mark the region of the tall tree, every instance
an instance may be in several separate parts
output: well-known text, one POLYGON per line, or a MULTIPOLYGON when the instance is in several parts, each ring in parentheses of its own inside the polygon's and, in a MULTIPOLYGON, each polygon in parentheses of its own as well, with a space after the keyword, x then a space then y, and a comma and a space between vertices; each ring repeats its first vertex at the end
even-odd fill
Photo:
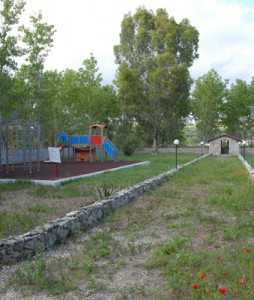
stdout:
POLYGON ((99 99, 100 91, 101 90, 102 76, 97 65, 97 61, 93 55, 94 54, 90 54, 90 58, 84 60, 82 66, 78 71, 78 79, 80 95, 80 101, 79 106, 80 105, 79 111, 81 111, 83 115, 83 118, 86 117, 90 124, 95 121, 96 117, 95 113, 94 108, 99 99))
POLYGON ((111 126, 119 115, 119 107, 116 98, 116 92, 113 86, 110 85, 102 86, 102 76, 97 65, 97 59, 91 54, 89 58, 84 60, 81 67, 77 71, 71 70, 66 70, 63 75, 62 96, 64 104, 69 115, 72 115, 72 120, 69 126, 68 131, 72 133, 76 132, 83 133, 87 131, 89 125, 96 121, 104 122, 111 126))
POLYGON ((31 119, 29 117, 32 113, 32 106, 30 102, 29 104, 30 96, 29 85, 27 80, 26 77, 25 71, 23 67, 21 67, 15 74, 15 75, 12 80, 13 81, 12 86, 12 88, 8 91, 11 93, 11 97, 10 106, 12 113, 9 113, 9 116, 13 119, 14 119, 18 120, 22 122, 27 122, 31 119))
POLYGON ((45 122, 46 126, 43 126, 44 144, 48 145, 52 145, 56 142, 56 138, 58 134, 68 128, 68 118, 65 107, 62 101, 62 94, 63 94, 62 90, 63 72, 57 72, 56 70, 52 71, 50 70, 44 72, 42 76, 41 83, 43 88, 44 104, 43 111, 46 116, 45 122))
POLYGON ((82 121, 82 115, 83 117, 83 122, 85 121, 85 117, 82 113, 81 107, 76 103, 80 103, 79 98, 80 93, 79 92, 78 76, 76 71, 71 69, 67 69, 63 72, 62 83, 62 90, 61 88, 62 96, 62 109, 64 109, 66 113, 66 119, 67 123, 65 128, 62 129, 62 132, 66 130, 69 134, 78 133, 80 128, 80 125, 82 121))
POLYGON ((12 82, 10 76, 13 71, 17 69, 17 63, 14 58, 21 57, 24 53, 18 42, 18 38, 14 31, 19 23, 20 17, 24 9, 25 1, 21 0, 0 0, 0 92, 0 113, 6 116, 8 113, 10 106, 9 107, 10 97, 9 92, 11 88, 12 82))
POLYGON ((27 54, 27 58, 26 59, 27 63, 25 67, 26 69, 27 78, 30 84, 32 93, 31 96, 33 99, 32 103, 32 107, 36 109, 34 116, 38 120, 43 121, 43 92, 41 84, 42 75, 43 73, 45 60, 50 50, 53 45, 54 26, 46 23, 42 22, 42 14, 38 12, 38 15, 34 15, 30 16, 30 20, 32 27, 32 29, 21 25, 20 31, 23 32, 23 41, 27 46, 26 50, 27 54))
POLYGON ((191 25, 187 19, 182 20, 179 24, 172 18, 169 17, 165 9, 159 9, 154 13, 140 6, 133 16, 130 12, 124 16, 121 26, 120 41, 119 45, 114 46, 114 53, 116 58, 116 62, 119 66, 117 76, 117 82, 119 89, 119 97, 122 104, 124 105, 125 113, 137 123, 141 130, 148 132, 153 140, 153 144, 154 152, 157 152, 157 147, 159 139, 163 139, 162 131, 167 139, 173 139, 171 129, 174 128, 174 134, 180 134, 185 119, 189 112, 188 104, 189 92, 192 81, 189 74, 188 68, 192 65, 194 60, 198 57, 197 51, 198 47, 198 31, 191 25))
POLYGON ((80 131, 80 133, 84 132, 93 121, 97 120, 97 116, 95 112, 95 107, 99 100, 101 88, 102 76, 97 66, 97 61, 91 53, 90 58, 84 60, 81 67, 77 71, 71 70, 65 70, 63 78, 63 97, 64 103, 68 111, 72 116, 73 121, 69 128, 71 130, 74 132, 80 131))
POLYGON ((240 138, 247 139, 250 131, 253 127, 253 99, 254 95, 253 94, 253 81, 250 86, 243 80, 237 79, 235 84, 231 84, 231 85, 227 92, 226 99, 223 108, 223 124, 227 129, 228 133, 236 136, 240 138))
POLYGON ((248 135, 246 135, 245 139, 249 139, 253 144, 254 136, 254 77, 252 77, 252 79, 248 87, 248 97, 249 113, 248 118, 249 124, 248 128, 249 127, 248 135))
POLYGON ((94 118, 93 121, 98 120, 102 123, 106 124, 110 127, 109 131, 110 135, 113 132, 115 128, 118 124, 120 113, 119 102, 118 104, 115 88, 111 85, 104 85, 106 86, 101 86, 97 100, 94 104, 93 109, 94 118))
POLYGON ((199 133, 200 138, 204 141, 211 137, 219 132, 219 127, 221 119, 221 111, 226 89, 227 84, 228 80, 223 80, 216 71, 213 69, 204 75, 198 78, 195 82, 195 88, 192 94, 191 108, 192 114, 196 121, 196 126, 199 133))

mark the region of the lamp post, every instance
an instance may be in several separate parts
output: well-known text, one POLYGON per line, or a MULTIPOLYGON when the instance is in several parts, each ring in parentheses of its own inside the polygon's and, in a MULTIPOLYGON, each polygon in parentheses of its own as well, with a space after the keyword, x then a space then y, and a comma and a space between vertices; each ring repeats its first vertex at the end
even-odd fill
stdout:
POLYGON ((204 142, 202 141, 200 142, 202 157, 204 154, 204 142))
POLYGON ((244 139, 242 143, 243 145, 243 151, 244 149, 243 154, 244 160, 245 162, 245 151, 246 141, 244 139))
POLYGON ((175 138, 174 143, 176 151, 176 170, 177 168, 177 150, 179 142, 179 141, 180 140, 176 139, 175 138))

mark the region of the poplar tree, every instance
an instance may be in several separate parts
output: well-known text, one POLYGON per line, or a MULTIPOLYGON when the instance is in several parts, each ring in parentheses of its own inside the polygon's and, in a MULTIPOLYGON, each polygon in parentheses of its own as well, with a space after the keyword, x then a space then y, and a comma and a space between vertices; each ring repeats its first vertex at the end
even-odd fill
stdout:
POLYGON ((226 88, 228 81, 222 79, 216 71, 213 69, 208 72, 202 76, 198 78, 195 82, 195 88, 192 94, 191 108, 192 114, 196 122, 196 126, 199 134, 200 139, 205 142, 207 139, 212 137, 220 132, 219 128, 221 124, 222 120, 223 101, 225 101, 226 92, 226 88))
POLYGON ((21 0, 0 0, 0 92, 0 112, 5 118, 11 106, 10 99, 11 101, 10 91, 12 84, 12 79, 11 77, 13 73, 17 69, 17 65, 16 58, 21 57, 24 53, 23 49, 19 46, 18 39, 17 35, 15 35, 15 31, 18 26, 20 17, 24 9, 25 1, 21 0))
POLYGON ((30 22, 33 28, 21 26, 20 31, 24 34, 22 39, 26 46, 26 50, 27 56, 26 58, 27 64, 24 66, 26 75, 29 82, 31 93, 32 100, 33 116, 29 116, 33 119, 42 121, 43 115, 43 90, 41 85, 42 77, 44 69, 45 60, 48 55, 50 50, 53 45, 53 36, 55 32, 54 26, 46 23, 42 21, 42 15, 39 11, 38 15, 30 15, 30 22))
POLYGON ((237 137, 244 139, 252 139, 253 121, 253 97, 254 99, 253 90, 253 82, 249 85, 243 80, 237 79, 235 83, 231 85, 227 91, 225 103, 224 103, 222 112, 223 114, 223 125, 225 126, 228 133, 237 137))

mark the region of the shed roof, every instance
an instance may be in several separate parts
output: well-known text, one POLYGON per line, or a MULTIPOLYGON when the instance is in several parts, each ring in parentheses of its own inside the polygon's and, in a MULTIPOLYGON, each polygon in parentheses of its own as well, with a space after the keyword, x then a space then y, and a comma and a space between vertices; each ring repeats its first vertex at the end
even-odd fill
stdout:
POLYGON ((227 134, 223 134, 221 135, 220 135, 211 139, 210 139, 206 142, 210 142, 217 139, 224 138, 229 138, 237 141, 238 142, 242 142, 242 140, 233 136, 227 134))

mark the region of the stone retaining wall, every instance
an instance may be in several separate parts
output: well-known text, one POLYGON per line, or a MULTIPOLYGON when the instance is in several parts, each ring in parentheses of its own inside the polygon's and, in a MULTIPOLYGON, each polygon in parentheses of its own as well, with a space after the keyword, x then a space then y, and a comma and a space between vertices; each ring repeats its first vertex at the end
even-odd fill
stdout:
POLYGON ((78 231, 92 226, 101 219, 112 211, 117 209, 125 205, 145 192, 154 188, 162 182, 183 168, 200 160, 206 158, 209 154, 205 155, 178 167, 178 169, 173 169, 160 175, 144 181, 129 188, 120 191, 108 198, 88 206, 83 207, 78 211, 69 212, 65 217, 40 226, 29 232, 16 237, 10 237, 7 239, 0 241, 0 264, 11 264, 30 258, 40 251, 46 251, 54 248, 57 244, 61 243, 78 231))

